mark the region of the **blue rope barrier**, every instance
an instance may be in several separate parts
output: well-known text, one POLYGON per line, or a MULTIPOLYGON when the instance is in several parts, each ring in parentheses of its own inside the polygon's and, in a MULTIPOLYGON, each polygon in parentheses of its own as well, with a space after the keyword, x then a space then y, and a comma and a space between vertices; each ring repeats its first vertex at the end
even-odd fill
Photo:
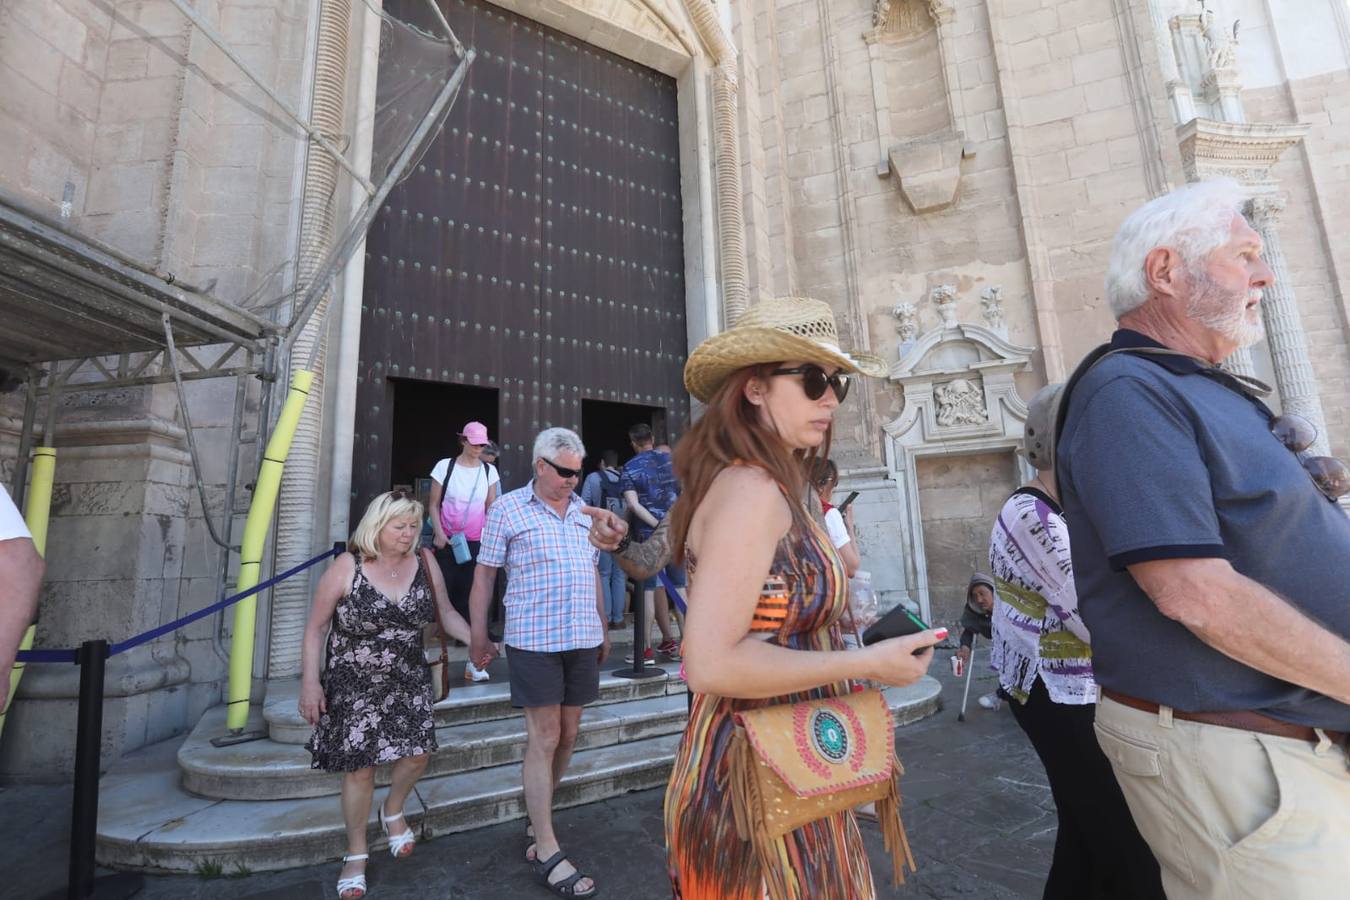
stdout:
POLYGON ((667 593, 668 598, 673 599, 681 615, 687 614, 687 605, 683 597, 679 594, 678 590, 667 574, 663 568, 657 575, 667 593))
MULTIPOLYGON (((109 656, 120 654, 226 608, 241 600, 258 593, 323 561, 345 552, 345 544, 337 543, 333 548, 267 580, 250 589, 229 597, 174 621, 110 646, 109 656)), ((18 653, 16 662, 29 663, 42 663, 75 662, 77 651, 73 649, 35 649, 18 653)))

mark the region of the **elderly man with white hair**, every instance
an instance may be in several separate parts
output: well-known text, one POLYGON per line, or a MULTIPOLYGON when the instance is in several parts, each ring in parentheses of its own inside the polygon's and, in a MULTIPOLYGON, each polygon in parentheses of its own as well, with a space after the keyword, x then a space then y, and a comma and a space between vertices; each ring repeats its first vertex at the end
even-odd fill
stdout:
POLYGON ((587 537, 592 523, 575 491, 586 452, 579 435, 565 428, 549 428, 538 435, 533 450, 533 479, 527 485, 505 495, 488 509, 470 601, 473 638, 469 656, 482 666, 492 654, 486 625, 498 568, 507 570, 504 641, 507 647, 512 704, 525 710, 527 742, 523 768, 524 795, 534 842, 525 854, 548 887, 562 897, 591 897, 596 891, 595 881, 576 868, 559 845, 551 819, 553 794, 570 761, 583 706, 599 697, 599 665, 609 653, 604 596, 598 572, 598 554, 587 537))
POLYGON ((1350 521, 1334 501, 1344 490, 1345 469, 1333 460, 1305 456, 1316 434, 1305 419, 1276 415, 1263 400, 1262 385, 1218 368, 1226 356, 1262 337, 1261 294, 1274 277, 1262 258, 1262 240, 1242 216, 1247 197, 1234 181, 1193 184, 1151 201, 1126 219, 1115 239, 1105 290, 1119 325, 1109 345, 1090 356, 1070 381, 1059 419, 1058 473, 1082 615, 1092 635, 1094 676, 1102 689, 1094 726, 1140 831, 1158 859, 1168 898, 1325 898, 1350 885, 1350 768, 1346 748, 1350 706, 1350 521))

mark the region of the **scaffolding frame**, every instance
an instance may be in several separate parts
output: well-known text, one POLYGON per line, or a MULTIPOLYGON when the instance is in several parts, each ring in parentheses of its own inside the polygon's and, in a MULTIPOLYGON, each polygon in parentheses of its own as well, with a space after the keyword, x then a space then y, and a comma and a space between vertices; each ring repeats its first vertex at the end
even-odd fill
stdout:
POLYGON ((8 324, 0 339, 0 366, 25 382, 25 403, 11 494, 22 507, 41 400, 47 401, 44 440, 52 441, 60 393, 174 383, 204 521, 222 556, 216 593, 224 592, 230 566, 231 540, 248 378, 257 377, 262 385, 256 430, 259 458, 271 427, 271 397, 295 340, 352 256, 388 193, 402 180, 457 97, 476 54, 459 42, 434 0, 426 1, 458 61, 379 185, 358 173, 346 156, 278 96, 184 0, 172 0, 183 15, 306 134, 310 150, 329 154, 362 187, 366 202, 350 210, 345 236, 300 295, 292 295, 291 320, 283 324, 212 296, 210 292, 153 269, 0 192, 0 315, 8 324), (236 378, 222 528, 218 533, 208 505, 183 382, 230 377, 236 378))

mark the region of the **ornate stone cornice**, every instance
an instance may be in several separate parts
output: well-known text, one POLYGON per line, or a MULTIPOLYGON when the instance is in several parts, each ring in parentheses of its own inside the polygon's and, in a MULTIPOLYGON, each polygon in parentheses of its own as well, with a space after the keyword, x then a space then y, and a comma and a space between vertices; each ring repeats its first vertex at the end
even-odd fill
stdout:
POLYGON ((1277 181, 1271 171, 1285 150, 1301 141, 1312 126, 1305 124, 1250 123, 1222 122, 1198 117, 1176 129, 1187 180, 1192 181, 1221 176, 1234 178, 1248 187, 1273 189, 1277 181))

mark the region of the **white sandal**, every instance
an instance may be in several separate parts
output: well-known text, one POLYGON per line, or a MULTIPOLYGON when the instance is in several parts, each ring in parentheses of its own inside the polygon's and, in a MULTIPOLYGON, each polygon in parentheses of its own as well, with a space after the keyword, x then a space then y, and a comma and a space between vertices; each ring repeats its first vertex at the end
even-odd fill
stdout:
MULTIPOLYGON (((342 900, 359 900, 367 894, 367 886, 365 872, 361 874, 345 878, 340 878, 337 884, 337 895, 342 900)), ((368 860, 369 854, 357 854, 341 857, 344 864, 351 861, 368 860)))
POLYGON ((383 803, 379 810, 382 831, 389 840, 389 851, 394 858, 401 859, 410 855, 416 842, 415 836, 411 828, 399 835, 390 835, 388 824, 404 817, 403 811, 391 817, 384 816, 384 808, 383 803))

